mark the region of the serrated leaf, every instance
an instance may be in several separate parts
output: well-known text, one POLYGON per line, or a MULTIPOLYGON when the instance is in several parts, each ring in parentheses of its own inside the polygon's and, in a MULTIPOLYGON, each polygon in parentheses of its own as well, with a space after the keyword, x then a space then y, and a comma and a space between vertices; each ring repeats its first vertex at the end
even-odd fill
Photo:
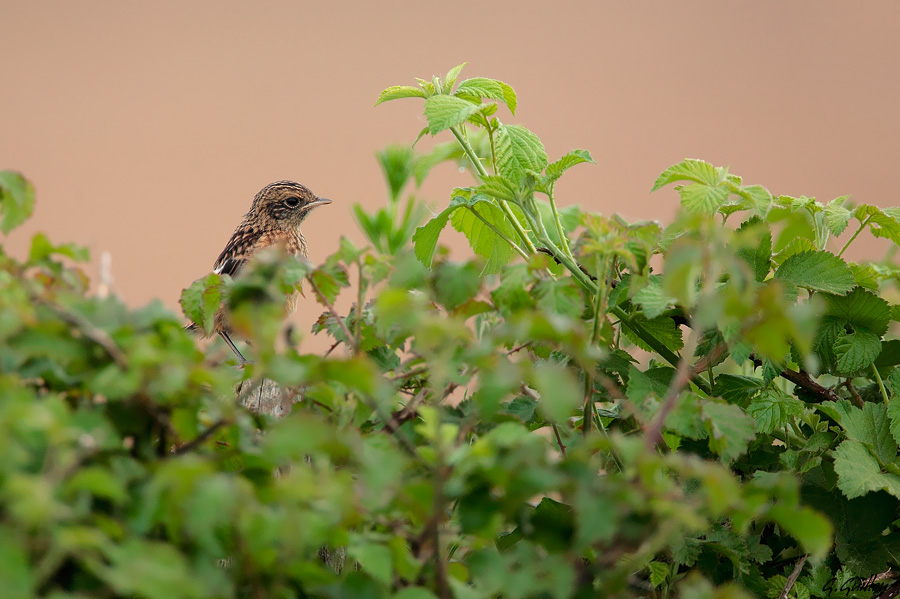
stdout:
POLYGON ((638 291, 633 298, 633 302, 641 306, 645 315, 651 319, 655 318, 677 301, 665 291, 660 282, 660 277, 654 276, 649 280, 647 285, 638 291))
POLYGON ((827 308, 822 324, 833 322, 852 326, 854 330, 865 330, 880 337, 886 333, 890 320, 891 312, 890 305, 883 299, 859 287, 855 287, 851 292, 843 296, 829 295, 824 296, 827 308))
POLYGON ((19 173, 12 171, 0 171, 0 231, 7 234, 25 222, 32 214, 35 202, 35 195, 33 185, 19 173))
POLYGON ((454 211, 451 216, 451 222, 454 228, 465 235, 474 252, 487 260, 481 274, 491 274, 499 272, 512 258, 514 251, 508 241, 499 235, 497 230, 508 239, 515 239, 516 233, 500 207, 485 196, 476 196, 466 203, 464 209, 454 211))
POLYGON ((463 123, 470 117, 482 109, 482 105, 472 103, 454 96, 442 95, 435 95, 426 99, 424 112, 428 123, 429 131, 432 135, 463 123))
POLYGON ((755 248, 749 247, 742 247, 738 249, 737 256, 746 262, 753 272, 756 281, 761 282, 765 280, 771 268, 772 237, 767 223, 756 216, 743 223, 738 230, 738 235, 758 235, 759 241, 755 248))
POLYGON ((804 406, 803 402, 777 389, 773 388, 762 392, 747 406, 747 413, 753 417, 756 422, 756 433, 768 434, 787 425, 792 418, 796 418, 802 414, 804 406))
POLYGON ((871 366, 882 350, 880 337, 863 329, 849 334, 844 331, 840 331, 834 345, 834 352, 838 371, 843 374, 850 375, 871 366))
POLYGON ((846 199, 846 197, 833 200, 826 205, 824 209, 824 221, 830 232, 836 237, 840 235, 846 228, 852 216, 851 211, 844 207, 843 203, 846 199))
POLYGON ((746 208, 751 209, 762 215, 767 215, 772 206, 773 202, 772 194, 764 187, 760 185, 751 185, 749 186, 738 188, 738 194, 745 200, 746 208))
POLYGON ((711 215, 716 213, 726 202, 730 194, 729 188, 725 185, 718 185, 712 186, 701 183, 694 183, 689 185, 675 187, 681 198, 681 204, 684 209, 693 214, 700 214, 711 215))
POLYGON ((751 399, 761 390, 765 387, 765 383, 761 378, 739 375, 735 375, 724 373, 715 378, 714 395, 720 397, 729 403, 744 406, 748 405, 751 399))
POLYGON ((850 263, 849 266, 853 275, 856 284, 861 287, 875 291, 880 289, 876 271, 870 265, 866 264, 850 263))
POLYGON ((426 94, 421 88, 412 86, 391 86, 381 92, 374 106, 376 106, 384 102, 397 99, 414 97, 425 98, 426 94))
MULTIPOLYGON (((660 341, 669 349, 675 351, 682 349, 684 344, 680 329, 671 317, 661 316, 651 319, 647 319, 645 315, 639 313, 632 316, 632 322, 642 328, 644 333, 653 337, 660 341)), ((646 351, 655 351, 633 332, 631 328, 626 326, 621 329, 631 341, 646 351)))
POLYGON ((850 408, 840 421, 841 426, 846 430, 848 437, 871 447, 882 462, 888 463, 894 460, 897 454, 897 443, 891 435, 891 426, 886 406, 882 403, 877 404, 867 401, 862 409, 854 407, 850 408))
POLYGON ((520 183, 528 172, 541 172, 548 166, 548 158, 541 140, 532 132, 524 127, 516 125, 500 125, 496 135, 495 146, 496 162, 500 173, 512 182, 520 183))
POLYGON ((711 449, 722 457, 727 463, 734 460, 745 452, 750 441, 756 437, 754 420, 736 405, 710 401, 705 401, 701 408, 704 424, 709 434, 709 445, 711 449))
POLYGON ((900 477, 896 474, 883 472, 874 455, 859 441, 850 439, 845 441, 833 452, 834 458, 834 470, 838 476, 837 487, 850 499, 861 496, 870 492, 885 491, 900 499, 900 477))
POLYGON ((475 188, 475 193, 482 193, 490 196, 496 198, 509 201, 516 201, 518 193, 516 187, 508 180, 503 177, 490 175, 482 178, 482 184, 475 188))
POLYGON ((678 181, 691 181, 711 187, 716 187, 725 180, 724 171, 718 169, 705 161, 693 159, 685 159, 685 160, 666 169, 657 179, 652 187, 651 191, 655 191, 667 184, 678 181))
POLYGON ((655 588, 662 584, 668 576, 669 572, 669 567, 667 563, 652 561, 647 565, 650 572, 650 583, 654 589, 655 588))
POLYGON ((425 225, 418 227, 412 237, 415 255, 424 266, 431 268, 435 251, 440 233, 446 225, 452 212, 461 206, 450 206, 435 217, 428 221, 425 225))
POLYGON ((589 163, 596 164, 587 150, 576 149, 563 156, 558 160, 548 165, 545 172, 548 184, 557 180, 570 168, 578 164, 585 163, 589 163))
POLYGON ((448 93, 452 90, 455 83, 460 73, 464 67, 469 63, 463 62, 449 70, 446 77, 444 81, 444 92, 448 93))
POLYGON ((512 87, 505 83, 494 79, 477 77, 462 81, 454 94, 462 94, 501 101, 505 103, 514 116, 516 110, 517 100, 516 95, 512 87))
POLYGON ((848 265, 840 258, 826 251, 810 251, 793 255, 782 263, 775 273, 775 277, 789 281, 800 287, 841 295, 847 292, 855 286, 855 281, 848 265))
POLYGON ((817 251, 815 244, 810 240, 805 237, 795 237, 776 254, 772 257, 776 265, 780 265, 786 261, 790 257, 804 252, 817 251))
POLYGON ((185 315, 194 323, 201 327, 207 335, 211 334, 214 324, 214 316, 221 303, 223 288, 223 279, 221 275, 215 273, 211 273, 205 277, 199 279, 181 293, 180 304, 185 315))
MULTIPOLYGON (((887 414, 890 421, 890 431, 896 443, 900 445, 900 397, 895 390, 887 409, 887 414)), ((900 374, 900 367, 891 372, 900 374)), ((896 383, 900 382, 900 380, 894 382, 895 384, 891 387, 897 387, 896 383)))

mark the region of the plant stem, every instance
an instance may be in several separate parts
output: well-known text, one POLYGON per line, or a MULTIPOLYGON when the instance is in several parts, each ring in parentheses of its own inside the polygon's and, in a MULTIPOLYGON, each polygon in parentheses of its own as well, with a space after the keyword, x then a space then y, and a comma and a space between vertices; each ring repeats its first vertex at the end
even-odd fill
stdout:
POLYGON ((859 227, 852 236, 845 244, 842 248, 837 255, 837 257, 841 257, 844 252, 862 231, 868 223, 871 218, 871 215, 868 215, 861 223, 859 227))
POLYGON ((880 374, 873 363, 871 367, 877 382, 882 396, 885 403, 889 403, 889 396, 886 389, 880 374))
POLYGON ((528 259, 528 255, 520 246, 510 239, 501 231, 499 229, 489 222, 478 213, 473 206, 465 206, 465 208, 469 210, 497 235, 507 242, 520 256, 527 260, 528 259))
MULTIPOLYGON (((458 127, 451 127, 450 130, 472 162, 481 178, 489 176, 468 140, 463 136, 458 127)), ((512 212, 505 200, 498 199, 498 202, 506 217, 510 221, 523 243, 530 253, 536 253, 536 249, 521 224, 512 212)))
POLYGON ((559 216, 553 192, 554 190, 555 184, 551 184, 549 191, 548 197, 555 224, 562 246, 562 248, 568 256, 574 259, 574 257, 569 246, 568 239, 562 226, 559 216))

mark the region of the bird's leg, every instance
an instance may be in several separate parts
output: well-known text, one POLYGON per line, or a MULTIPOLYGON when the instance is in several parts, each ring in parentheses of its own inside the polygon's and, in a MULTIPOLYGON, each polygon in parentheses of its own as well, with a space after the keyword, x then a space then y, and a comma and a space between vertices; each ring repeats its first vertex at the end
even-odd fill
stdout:
POLYGON ((235 354, 240 361, 242 365, 250 362, 241 353, 225 331, 219 331, 219 334, 222 338, 235 354))

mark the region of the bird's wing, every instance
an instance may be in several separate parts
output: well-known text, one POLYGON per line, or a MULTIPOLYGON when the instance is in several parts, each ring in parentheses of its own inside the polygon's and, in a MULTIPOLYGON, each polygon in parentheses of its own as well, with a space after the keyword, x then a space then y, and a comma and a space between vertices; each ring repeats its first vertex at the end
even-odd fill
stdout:
POLYGON ((214 272, 218 274, 227 274, 231 276, 235 276, 247 260, 252 253, 253 248, 259 240, 259 232, 252 228, 241 226, 236 230, 220 255, 214 265, 214 272))

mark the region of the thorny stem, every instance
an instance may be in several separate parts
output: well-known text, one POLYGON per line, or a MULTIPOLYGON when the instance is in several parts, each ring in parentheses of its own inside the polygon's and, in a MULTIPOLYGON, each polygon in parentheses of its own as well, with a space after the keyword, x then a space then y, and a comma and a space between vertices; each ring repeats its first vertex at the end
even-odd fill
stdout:
POLYGON ((365 289, 363 283, 363 268, 362 263, 357 257, 358 277, 358 292, 356 314, 356 318, 354 324, 353 353, 358 355, 361 345, 361 333, 363 314, 363 309, 365 297, 365 289))
POLYGON ((779 595, 777 599, 786 599, 799 576, 806 562, 808 555, 803 555, 799 560, 794 569, 786 581, 785 585, 779 595))

